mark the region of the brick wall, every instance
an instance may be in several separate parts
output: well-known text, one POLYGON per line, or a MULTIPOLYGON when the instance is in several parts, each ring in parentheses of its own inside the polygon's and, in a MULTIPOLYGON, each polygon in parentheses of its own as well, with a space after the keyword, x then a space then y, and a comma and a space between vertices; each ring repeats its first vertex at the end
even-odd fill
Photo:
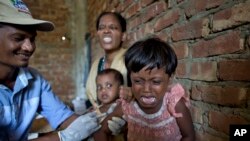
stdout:
POLYGON ((229 124, 243 124, 250 123, 250 55, 250 31, 250 0, 157 0, 139 0, 135 1, 131 0, 120 0, 98 1, 88 0, 88 28, 92 36, 92 59, 102 54, 102 52, 95 52, 99 47, 95 35, 95 24, 96 18, 102 10, 116 10, 126 17, 128 24, 128 47, 135 41, 146 37, 151 34, 155 34, 171 44, 176 52, 178 57, 179 63, 176 74, 176 78, 184 85, 186 92, 190 95, 192 107, 191 111, 198 141, 225 141, 229 140, 229 124))
POLYGON ((62 41, 61 37, 65 35, 70 38, 72 21, 71 22, 72 7, 64 1, 58 0, 24 0, 30 9, 32 13, 33 17, 48 20, 53 22, 56 27, 54 31, 50 32, 39 32, 36 41, 37 47, 32 59, 29 65, 39 70, 48 81, 52 84, 52 88, 59 97, 66 102, 68 102, 74 97, 75 93, 75 84, 73 75, 74 67, 74 52, 75 48, 73 45, 72 41, 68 40, 62 41))

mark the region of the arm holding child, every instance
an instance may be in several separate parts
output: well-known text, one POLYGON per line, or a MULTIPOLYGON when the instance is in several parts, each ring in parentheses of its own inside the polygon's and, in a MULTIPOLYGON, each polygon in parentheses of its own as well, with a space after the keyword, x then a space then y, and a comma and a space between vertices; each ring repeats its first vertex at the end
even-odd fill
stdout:
POLYGON ((112 121, 113 116, 114 117, 118 117, 122 118, 123 113, 121 105, 121 103, 119 103, 115 108, 113 112, 108 115, 102 122, 101 124, 101 128, 97 131, 95 132, 93 136, 95 141, 100 141, 98 140, 104 141, 108 141, 110 136, 112 135, 112 132, 110 131, 108 121, 112 121))

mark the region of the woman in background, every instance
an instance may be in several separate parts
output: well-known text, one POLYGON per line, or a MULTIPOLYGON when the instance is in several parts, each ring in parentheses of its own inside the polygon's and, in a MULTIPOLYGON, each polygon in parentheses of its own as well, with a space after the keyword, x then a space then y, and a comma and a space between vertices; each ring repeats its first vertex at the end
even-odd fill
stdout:
MULTIPOLYGON (((120 87, 120 91, 119 93, 121 98, 125 99, 129 99, 131 95, 130 88, 126 87, 127 85, 127 72, 126 68, 124 64, 124 53, 128 50, 123 47, 123 43, 126 39, 126 20, 119 13, 115 12, 102 12, 98 17, 96 22, 97 36, 101 47, 104 51, 104 55, 94 61, 91 67, 86 86, 86 93, 93 107, 97 108, 98 106, 97 102, 96 85, 96 79, 97 73, 105 69, 112 68, 118 70, 123 76, 124 86, 120 87)), ((125 121, 121 118, 116 117, 112 117, 112 120, 109 120, 109 128, 112 132, 113 135, 118 135, 122 129, 125 123, 125 121)))
POLYGON ((86 92, 89 99, 92 105, 96 105, 95 104, 97 100, 96 87, 95 79, 97 75, 97 73, 105 69, 109 68, 113 68, 121 72, 123 76, 125 87, 127 84, 126 80, 127 76, 127 71, 125 67, 124 62, 123 56, 126 50, 122 47, 122 43, 125 41, 126 37, 126 21, 119 13, 113 12, 104 12, 99 15, 99 16, 96 23, 97 34, 100 44, 101 47, 104 51, 104 56, 101 57, 95 60, 92 65, 91 68, 87 82, 86 87, 86 92))

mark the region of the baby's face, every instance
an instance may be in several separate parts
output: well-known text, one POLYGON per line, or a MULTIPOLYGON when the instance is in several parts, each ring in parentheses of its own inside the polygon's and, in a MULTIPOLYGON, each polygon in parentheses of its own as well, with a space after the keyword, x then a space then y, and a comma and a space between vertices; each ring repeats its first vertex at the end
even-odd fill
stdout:
POLYGON ((110 74, 101 75, 97 77, 96 81, 97 85, 97 97, 99 101, 103 104, 108 104, 114 102, 119 96, 119 88, 120 84, 115 80, 114 76, 115 75, 110 73, 110 74))
POLYGON ((132 92, 141 109, 145 112, 149 114, 156 113, 161 107, 163 100, 164 95, 166 92, 168 87, 169 79, 169 75, 165 73, 164 69, 163 68, 159 69, 155 68, 151 70, 146 70, 146 67, 145 67, 135 74, 135 72, 131 72, 130 76, 132 84, 132 92))

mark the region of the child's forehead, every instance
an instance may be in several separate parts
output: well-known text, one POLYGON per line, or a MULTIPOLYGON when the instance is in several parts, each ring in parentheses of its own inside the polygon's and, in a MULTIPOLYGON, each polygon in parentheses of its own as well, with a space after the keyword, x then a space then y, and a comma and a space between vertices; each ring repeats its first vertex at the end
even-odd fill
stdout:
POLYGON ((159 67, 151 65, 149 65, 142 67, 139 71, 139 72, 142 71, 150 72, 159 70, 160 72, 160 70, 165 71, 165 67, 159 67))
POLYGON ((105 79, 116 80, 114 79, 115 77, 114 73, 107 73, 103 74, 99 74, 97 77, 97 79, 105 79))
POLYGON ((144 74, 155 75, 153 74, 157 75, 155 74, 161 74, 162 75, 166 74, 165 69, 163 68, 156 68, 158 67, 151 68, 145 67, 143 68, 137 72, 133 72, 132 70, 131 74, 144 74))

